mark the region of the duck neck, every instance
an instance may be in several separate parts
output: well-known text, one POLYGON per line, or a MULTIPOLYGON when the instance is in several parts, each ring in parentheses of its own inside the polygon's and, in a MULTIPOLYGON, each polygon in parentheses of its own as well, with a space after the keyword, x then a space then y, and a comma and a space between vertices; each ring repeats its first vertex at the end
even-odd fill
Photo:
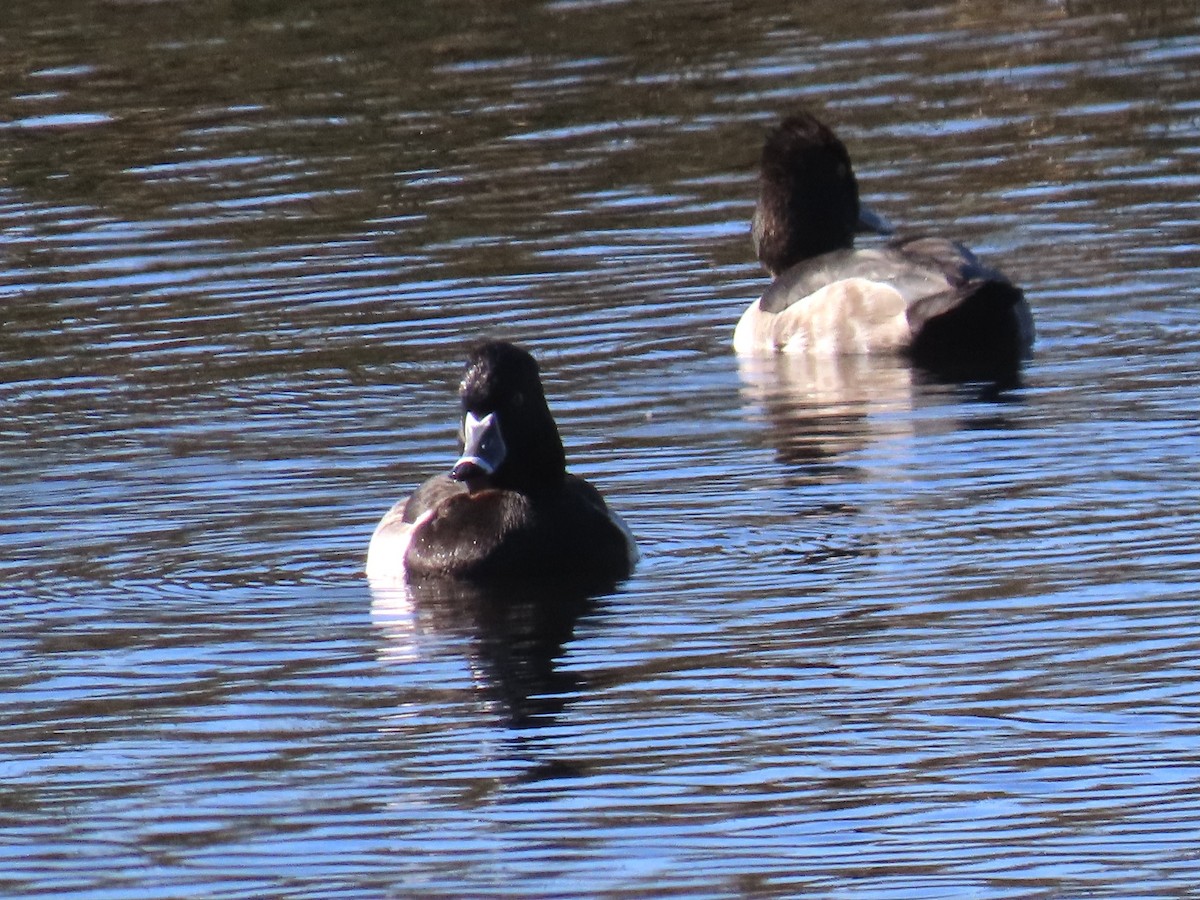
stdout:
POLYGON ((521 431, 512 435, 510 439, 510 451, 503 464, 495 473, 492 480, 494 485, 531 495, 536 495, 560 488, 566 475, 565 452, 555 423, 547 410, 545 416, 539 416, 537 421, 529 421, 521 431))
POLYGON ((849 215, 850 202, 842 201, 848 212, 829 217, 813 215, 813 211, 830 207, 830 198, 812 196, 813 192, 800 185, 786 183, 792 180, 788 173, 775 173, 776 183, 765 183, 771 173, 764 173, 764 182, 754 214, 752 236, 759 261, 773 277, 801 262, 829 252, 853 247, 854 221, 857 217, 857 199, 853 201, 853 215, 849 215))

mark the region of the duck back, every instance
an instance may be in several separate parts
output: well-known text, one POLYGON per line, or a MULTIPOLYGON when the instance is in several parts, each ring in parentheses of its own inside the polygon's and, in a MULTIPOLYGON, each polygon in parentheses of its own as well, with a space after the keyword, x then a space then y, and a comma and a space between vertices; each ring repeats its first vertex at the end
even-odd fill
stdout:
POLYGON ((986 266, 965 246, 947 239, 920 236, 896 238, 880 248, 840 249, 801 261, 782 272, 738 324, 734 344, 739 353, 761 350, 820 353, 906 352, 916 363, 944 374, 991 377, 992 371, 1017 366, 1033 343, 1032 317, 1021 291, 999 272, 986 266))
POLYGON ((532 572, 544 577, 593 578, 602 575, 624 578, 633 566, 632 542, 622 524, 608 509, 598 491, 583 480, 568 474, 562 489, 537 497, 499 488, 450 496, 419 517, 405 555, 405 568, 410 576, 432 575, 489 580, 522 577, 532 572))

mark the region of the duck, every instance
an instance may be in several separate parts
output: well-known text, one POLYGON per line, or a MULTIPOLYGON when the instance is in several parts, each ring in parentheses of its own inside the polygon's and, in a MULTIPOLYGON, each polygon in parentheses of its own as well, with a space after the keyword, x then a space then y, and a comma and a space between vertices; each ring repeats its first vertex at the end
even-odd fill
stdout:
POLYGON ((1031 351, 1034 340, 1033 317, 1023 292, 999 271, 984 264, 965 245, 942 237, 897 234, 891 223, 861 202, 848 150, 829 127, 805 109, 788 116, 768 132, 763 145, 752 236, 758 260, 774 280, 763 295, 746 310, 736 326, 733 343, 736 354, 779 352, 832 356, 850 354, 904 354, 921 368, 952 377, 987 377, 1016 371, 1031 351), (882 246, 855 248, 855 235, 863 231, 889 236, 882 246))
POLYGON ((506 341, 486 340, 470 349, 461 383, 461 453, 448 472, 432 476, 387 512, 375 528, 368 547, 365 574, 373 583, 439 577, 483 584, 519 579, 553 579, 618 581, 628 576, 640 554, 627 524, 607 505, 597 487, 567 471, 564 447, 546 399, 537 362, 527 350, 506 341))

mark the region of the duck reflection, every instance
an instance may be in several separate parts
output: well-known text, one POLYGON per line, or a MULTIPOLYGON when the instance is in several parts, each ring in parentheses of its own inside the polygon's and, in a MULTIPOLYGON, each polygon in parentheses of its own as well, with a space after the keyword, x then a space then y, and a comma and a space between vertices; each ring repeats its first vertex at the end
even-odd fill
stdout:
POLYGON ((978 383, 947 380, 914 366, 902 357, 861 355, 820 358, 803 354, 775 354, 738 357, 742 396, 752 416, 765 418, 771 427, 761 430, 764 441, 774 450, 778 461, 786 468, 785 478, 796 484, 831 483, 865 479, 865 474, 845 459, 875 443, 910 439, 919 435, 961 429, 1006 429, 1012 427, 1003 406, 1020 400, 1010 390, 1021 385, 1013 378, 978 383), (971 413, 958 416, 931 415, 921 409, 937 406, 955 406, 965 401, 971 413), (981 403, 992 413, 981 415, 981 403))
POLYGON ((525 582, 495 586, 432 578, 371 585, 373 622, 386 642, 381 652, 383 659, 399 664, 419 658, 422 644, 430 633, 463 638, 470 644, 468 663, 477 688, 499 709, 509 727, 520 728, 549 724, 583 685, 577 674, 559 671, 557 664, 581 617, 596 609, 597 586, 585 585, 525 582))
POLYGON ((767 434, 779 461, 790 468, 803 467, 809 477, 845 471, 839 459, 883 438, 912 435, 915 371, 905 360, 893 357, 861 355, 820 358, 804 354, 774 354, 738 357, 743 398, 771 422, 767 434))

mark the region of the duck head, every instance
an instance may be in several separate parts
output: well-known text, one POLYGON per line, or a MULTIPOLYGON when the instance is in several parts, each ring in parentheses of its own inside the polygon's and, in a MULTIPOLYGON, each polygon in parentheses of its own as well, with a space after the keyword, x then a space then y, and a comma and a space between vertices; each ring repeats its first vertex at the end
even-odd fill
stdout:
POLYGON ((891 226, 879 215, 860 205, 858 188, 848 152, 832 130, 808 112, 800 112, 786 118, 769 132, 763 146, 760 173, 760 191, 754 215, 752 235, 758 259, 773 277, 797 263, 834 250, 851 248, 856 231, 891 232, 891 226))
POLYGON ((536 362, 528 352, 508 342, 488 341, 473 347, 459 391, 463 409, 462 453, 450 473, 450 478, 465 483, 471 493, 490 487, 535 494, 539 488, 560 485, 565 474, 565 452, 555 423, 547 405, 536 362))

